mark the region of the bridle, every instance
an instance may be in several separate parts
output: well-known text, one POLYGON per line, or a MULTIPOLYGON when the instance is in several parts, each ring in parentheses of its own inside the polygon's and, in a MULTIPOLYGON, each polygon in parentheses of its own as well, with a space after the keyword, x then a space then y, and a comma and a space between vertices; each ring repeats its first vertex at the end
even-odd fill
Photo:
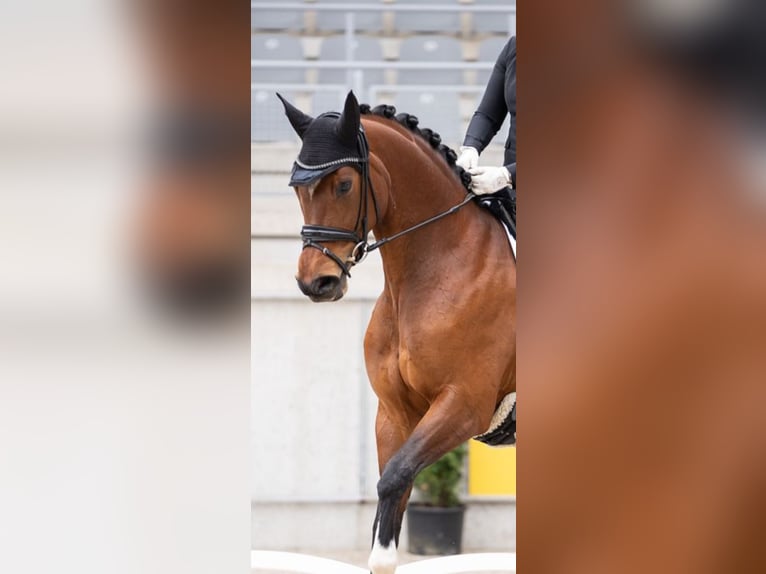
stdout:
MULTIPOLYGON (((332 259, 341 269, 344 275, 350 278, 350 267, 359 263, 365 258, 368 251, 367 237, 370 231, 367 214, 369 197, 371 197, 375 211, 376 222, 379 218, 378 204, 369 173, 369 148, 364 129, 361 125, 357 137, 358 158, 349 158, 343 162, 359 164, 361 173, 362 186, 356 222, 353 230, 317 225, 304 225, 301 230, 301 236, 303 240, 303 249, 310 247, 320 250, 324 255, 332 259), (322 244, 326 242, 352 242, 355 246, 350 256, 344 261, 336 254, 322 244), (361 228, 361 235, 357 235, 357 229, 361 228)), ((332 112, 324 115, 339 117, 339 114, 332 112)))
MULTIPOLYGON (((350 268, 362 262, 369 253, 378 249, 387 243, 454 213, 472 200, 475 196, 472 192, 468 192, 465 198, 457 205, 424 221, 403 230, 389 237, 370 243, 367 240, 370 230, 367 214, 370 196, 372 199, 377 223, 379 219, 379 208, 369 171, 369 146, 363 126, 360 127, 357 139, 359 158, 350 158, 343 163, 359 163, 361 170, 362 187, 357 217, 353 230, 310 224, 304 225, 301 230, 301 237, 303 241, 303 249, 310 247, 318 250, 338 264, 344 276, 351 277, 350 268), (355 244, 351 254, 344 260, 322 244, 328 242, 347 242, 355 244), (361 234, 356 233, 361 226, 361 234)), ((319 169, 327 166, 303 166, 319 169)))

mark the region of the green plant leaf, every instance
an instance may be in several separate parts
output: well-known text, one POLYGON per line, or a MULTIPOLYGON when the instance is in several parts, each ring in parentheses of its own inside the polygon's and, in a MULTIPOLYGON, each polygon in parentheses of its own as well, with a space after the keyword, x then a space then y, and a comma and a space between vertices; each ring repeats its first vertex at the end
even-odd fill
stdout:
POLYGON ((461 502, 459 490, 464 468, 464 463, 468 447, 464 444, 443 456, 431 465, 422 470, 415 479, 414 486, 429 505, 445 507, 459 506, 461 502))

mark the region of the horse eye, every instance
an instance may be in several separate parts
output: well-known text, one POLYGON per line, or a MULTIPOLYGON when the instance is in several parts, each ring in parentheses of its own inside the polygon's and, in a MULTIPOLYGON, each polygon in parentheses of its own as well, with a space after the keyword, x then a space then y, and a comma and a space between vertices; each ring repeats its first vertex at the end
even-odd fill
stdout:
POLYGON ((352 186, 352 182, 349 180, 345 180, 347 181, 342 181, 338 184, 337 191, 338 194, 343 194, 347 193, 351 190, 352 186))

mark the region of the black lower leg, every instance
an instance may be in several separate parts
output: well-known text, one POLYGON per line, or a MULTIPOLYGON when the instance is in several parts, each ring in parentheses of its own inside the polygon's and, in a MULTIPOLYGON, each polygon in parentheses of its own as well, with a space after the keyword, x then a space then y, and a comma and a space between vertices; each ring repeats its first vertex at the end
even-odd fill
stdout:
POLYGON ((374 532, 377 532, 377 538, 381 545, 388 546, 393 540, 398 545, 402 522, 402 517, 406 503, 405 499, 410 491, 414 477, 414 472, 406 465, 400 463, 397 455, 386 466, 377 487, 379 501, 374 532))

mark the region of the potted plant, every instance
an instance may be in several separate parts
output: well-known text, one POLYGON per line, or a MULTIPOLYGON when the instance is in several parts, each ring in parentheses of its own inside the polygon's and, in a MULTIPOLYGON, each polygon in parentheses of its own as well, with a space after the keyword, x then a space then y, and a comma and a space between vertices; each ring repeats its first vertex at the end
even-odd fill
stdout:
POLYGON ((465 508, 461 501, 460 492, 464 470, 464 463, 468 447, 464 444, 445 455, 417 475, 414 483, 415 497, 408 505, 407 514, 409 549, 411 553, 423 555, 443 555, 460 554, 462 546, 463 519, 465 508))

